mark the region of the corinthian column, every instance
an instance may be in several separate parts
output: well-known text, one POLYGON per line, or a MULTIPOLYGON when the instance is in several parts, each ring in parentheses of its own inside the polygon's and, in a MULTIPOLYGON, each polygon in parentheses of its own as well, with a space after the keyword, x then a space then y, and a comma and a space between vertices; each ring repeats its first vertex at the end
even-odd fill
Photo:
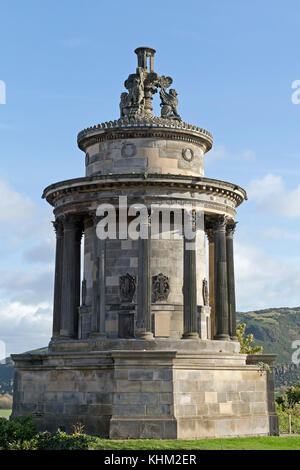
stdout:
POLYGON ((215 339, 222 340, 230 340, 229 331, 228 297, 227 267, 226 248, 226 228, 227 218, 224 216, 218 216, 216 223, 215 246, 215 316, 216 324, 215 339))
MULTIPOLYGON (((183 241, 184 245, 184 273, 183 288, 184 310, 184 332, 182 338, 185 339, 198 339, 199 335, 197 329, 197 293, 196 270, 196 233, 193 240, 188 240, 185 236, 183 241)), ((194 213, 193 218, 193 228, 195 233, 196 227, 195 218, 196 216, 194 213)))
POLYGON ((62 337, 71 338, 76 338, 78 335, 78 308, 80 304, 80 249, 82 233, 82 225, 79 217, 70 214, 64 216, 62 220, 64 229, 63 260, 62 282, 61 317, 60 333, 62 337))
POLYGON ((52 222, 56 233, 56 248, 55 267, 54 290, 53 316, 53 338, 60 336, 61 310, 62 282, 63 260, 63 225, 60 219, 56 219, 56 221, 52 222))
POLYGON ((236 310, 235 289, 234 266, 233 241, 233 236, 234 232, 237 222, 227 224, 226 235, 226 243, 227 265, 227 270, 228 292, 228 298, 229 320, 229 332, 231 339, 237 341, 236 330, 236 310))
POLYGON ((215 333, 215 230, 211 225, 206 231, 209 247, 209 302, 210 309, 211 332, 211 337, 213 340, 215 333))
POLYGON ((140 238, 139 242, 140 246, 139 251, 139 258, 138 267, 139 265, 138 301, 137 330, 138 328, 137 336, 143 339, 153 339, 153 334, 151 330, 151 287, 150 264, 150 254, 151 232, 151 217, 149 214, 147 222, 146 230, 141 229, 140 233, 147 233, 147 238, 140 238))

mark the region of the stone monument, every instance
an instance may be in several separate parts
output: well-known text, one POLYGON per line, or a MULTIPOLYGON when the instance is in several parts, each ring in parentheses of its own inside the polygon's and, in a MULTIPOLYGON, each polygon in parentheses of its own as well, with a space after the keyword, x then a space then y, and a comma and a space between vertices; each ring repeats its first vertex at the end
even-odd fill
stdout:
POLYGON ((171 88, 172 78, 154 73, 154 48, 140 47, 135 50, 138 61, 136 72, 127 78, 120 102, 120 118, 85 129, 78 134, 78 146, 85 153, 86 176, 53 184, 44 190, 43 198, 54 207, 56 240, 55 284, 53 316, 53 333, 47 353, 12 355, 15 366, 13 417, 32 413, 39 429, 53 431, 59 427, 69 432, 78 421, 85 426, 85 432, 111 438, 131 438, 188 439, 231 436, 272 435, 279 433, 274 405, 273 355, 249 356, 242 354, 236 336, 236 324, 233 243, 236 209, 246 198, 245 190, 235 184, 204 177, 204 156, 212 147, 212 135, 204 129, 183 122, 178 112, 178 92, 171 88), (152 97, 159 90, 161 117, 153 116, 152 97), (206 272, 206 235, 208 239, 209 273, 206 272))

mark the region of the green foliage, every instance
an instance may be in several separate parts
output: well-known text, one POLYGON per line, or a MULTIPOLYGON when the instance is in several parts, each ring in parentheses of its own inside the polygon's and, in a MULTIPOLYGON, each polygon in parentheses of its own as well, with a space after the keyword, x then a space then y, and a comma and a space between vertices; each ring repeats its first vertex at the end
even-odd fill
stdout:
POLYGON ((286 389, 284 394, 281 395, 276 398, 276 402, 284 408, 282 409, 292 408, 296 405, 299 404, 300 406, 300 380, 299 382, 295 384, 295 386, 290 387, 286 389))
POLYGON ((250 354, 260 354, 263 352, 263 348, 260 346, 252 345, 250 344, 254 342, 254 339, 253 334, 249 334, 245 336, 246 325, 247 324, 243 323, 238 326, 236 331, 238 340, 240 343, 240 351, 241 353, 250 354))
POLYGON ((25 417, 19 417, 13 420, 9 421, 4 418, 0 418, 0 449, 10 449, 10 445, 17 445, 22 446, 24 441, 32 439, 35 435, 37 431, 36 427, 30 415, 25 417))
POLYGON ((64 432, 59 429, 56 434, 52 435, 51 433, 47 432, 39 433, 31 439, 27 441, 23 441, 20 445, 18 442, 15 442, 9 446, 10 450, 88 450, 96 438, 89 436, 85 434, 74 433, 70 435, 64 432))

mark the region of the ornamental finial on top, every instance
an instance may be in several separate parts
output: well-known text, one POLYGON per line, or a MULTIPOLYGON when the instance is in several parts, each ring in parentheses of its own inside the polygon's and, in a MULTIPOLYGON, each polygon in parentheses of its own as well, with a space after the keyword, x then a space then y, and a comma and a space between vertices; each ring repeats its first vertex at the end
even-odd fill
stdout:
POLYGON ((182 121, 177 111, 178 100, 177 98, 178 92, 174 89, 170 89, 168 93, 166 90, 173 82, 172 78, 167 76, 160 76, 154 72, 154 56, 156 51, 149 47, 140 47, 135 50, 138 60, 138 66, 135 74, 130 74, 124 84, 125 88, 129 91, 121 93, 120 110, 121 118, 126 116, 131 117, 142 117, 152 115, 151 111, 153 110, 152 103, 152 97, 160 87, 161 111, 161 118, 182 121))

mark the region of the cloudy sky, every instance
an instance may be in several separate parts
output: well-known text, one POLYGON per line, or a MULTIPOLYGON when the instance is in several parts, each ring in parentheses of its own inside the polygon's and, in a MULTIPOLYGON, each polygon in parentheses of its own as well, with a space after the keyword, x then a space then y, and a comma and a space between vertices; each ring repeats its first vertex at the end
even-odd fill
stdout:
MULTIPOLYGON (((214 149, 206 155, 206 176, 233 182, 247 189, 249 199, 238 210, 238 226, 235 243, 237 306, 241 310, 300 305, 300 140, 299 136, 300 106, 292 102, 293 91, 297 102, 297 90, 292 89, 292 83, 300 78, 299 41, 299 23, 300 5, 298 1, 254 0, 168 1, 153 0, 149 6, 136 0, 127 2, 81 1, 77 0, 51 1, 18 0, 1 2, 1 38, 0 80, 6 84, 6 104, 0 104, 0 341, 5 342, 9 354, 47 345, 51 334, 51 315, 53 291, 54 235, 50 222, 53 218, 51 209, 41 198, 42 189, 53 182, 84 175, 84 155, 76 147, 76 135, 82 128, 119 117, 119 100, 125 78, 136 69, 135 47, 148 44, 156 49, 155 68, 158 73, 172 76, 179 95, 179 111, 184 121, 206 128, 214 134, 214 149)), ((159 111, 159 99, 154 97, 155 113, 159 111)))

